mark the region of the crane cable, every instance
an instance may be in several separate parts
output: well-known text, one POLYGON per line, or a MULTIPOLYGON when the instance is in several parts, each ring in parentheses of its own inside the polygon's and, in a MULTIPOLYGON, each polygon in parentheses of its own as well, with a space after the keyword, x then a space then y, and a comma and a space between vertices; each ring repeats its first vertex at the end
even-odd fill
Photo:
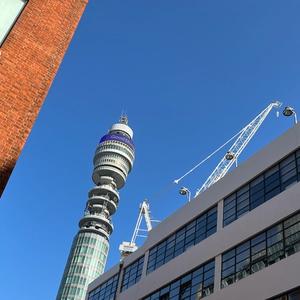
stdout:
POLYGON ((184 178, 191 173, 201 165, 205 162, 211 157, 219 151, 235 138, 243 132, 249 125, 249 124, 243 128, 237 133, 214 151, 204 159, 197 164, 191 169, 184 174, 184 175, 179 178, 174 180, 173 183, 177 184, 184 178))
POLYGON ((219 151, 229 143, 240 134, 247 128, 249 124, 248 124, 232 137, 214 151, 204 159, 201 161, 191 169, 182 176, 181 177, 170 182, 163 187, 158 191, 151 197, 149 198, 151 199, 155 198, 155 199, 160 197, 172 188, 173 184, 177 184, 184 178, 191 173, 196 169, 202 164, 219 151))
POLYGON ((191 169, 184 174, 184 175, 179 178, 174 180, 163 187, 151 197, 151 199, 160 197, 161 196, 167 192, 169 190, 170 190, 173 184, 177 184, 184 178, 191 173, 215 154, 223 148, 235 138, 239 135, 244 131, 245 131, 249 124, 248 124, 223 144, 210 154, 204 159, 197 164, 191 169))

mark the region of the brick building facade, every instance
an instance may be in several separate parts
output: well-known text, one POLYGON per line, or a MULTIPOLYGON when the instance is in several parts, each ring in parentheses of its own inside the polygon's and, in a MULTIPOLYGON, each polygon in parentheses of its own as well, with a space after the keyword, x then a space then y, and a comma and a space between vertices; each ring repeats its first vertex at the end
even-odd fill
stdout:
POLYGON ((88 0, 20 0, 26 4, 8 32, 6 37, 0 46, 0 197, 29 134, 65 53, 86 6, 88 0))

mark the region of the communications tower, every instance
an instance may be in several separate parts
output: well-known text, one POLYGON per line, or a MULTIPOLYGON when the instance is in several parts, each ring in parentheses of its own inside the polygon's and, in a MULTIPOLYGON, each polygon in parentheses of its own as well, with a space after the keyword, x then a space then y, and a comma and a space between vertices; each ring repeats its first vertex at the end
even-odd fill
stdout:
POLYGON ((92 178, 95 185, 89 192, 85 212, 79 223, 79 231, 74 239, 61 282, 56 300, 83 300, 90 282, 103 273, 109 249, 109 238, 113 230, 113 226, 111 217, 116 211, 120 199, 118 190, 124 186, 128 174, 132 168, 135 156, 135 151, 132 139, 133 137, 133 131, 128 125, 128 121, 127 116, 122 115, 118 123, 112 125, 108 133, 102 137, 95 153, 94 160, 94 167, 92 178))

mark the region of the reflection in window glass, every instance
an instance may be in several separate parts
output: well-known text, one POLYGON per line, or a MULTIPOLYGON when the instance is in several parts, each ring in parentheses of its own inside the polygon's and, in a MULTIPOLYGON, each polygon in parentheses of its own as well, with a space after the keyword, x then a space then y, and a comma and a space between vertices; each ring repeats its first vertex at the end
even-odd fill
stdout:
POLYGON ((290 292, 288 292, 280 296, 277 296, 269 300, 299 300, 300 298, 300 288, 297 288, 297 289, 290 292))
POLYGON ((229 196, 224 199, 223 225, 225 226, 267 201, 274 197, 292 185, 300 181, 300 149, 290 155, 274 166, 265 171, 263 174, 256 177, 248 184, 246 184, 229 196))
POLYGON ((215 264, 214 260, 213 260, 205 264, 184 275, 143 299, 144 300, 185 300, 200 299, 213 293, 214 289, 214 272, 215 264))
POLYGON ((259 234, 226 252, 222 256, 222 280, 221 284, 223 288, 243 278, 285 258, 299 251, 300 251, 300 212, 273 226, 267 230, 259 234))
POLYGON ((215 206, 199 216, 194 220, 193 220, 178 230, 172 235, 167 238, 158 244, 154 247, 150 249, 149 254, 147 269, 147 274, 153 271, 162 265, 184 252, 189 248, 193 246, 206 238, 216 232, 217 222, 217 207, 215 206))
POLYGON ((117 274, 112 277, 95 289, 89 293, 88 298, 88 300, 96 300, 111 299, 115 299, 115 297, 117 289, 119 274, 118 272, 117 274))
POLYGON ((136 283, 140 280, 142 274, 142 270, 144 261, 144 256, 142 256, 131 264, 127 266, 124 270, 124 272, 122 282, 121 291, 125 290, 136 283))

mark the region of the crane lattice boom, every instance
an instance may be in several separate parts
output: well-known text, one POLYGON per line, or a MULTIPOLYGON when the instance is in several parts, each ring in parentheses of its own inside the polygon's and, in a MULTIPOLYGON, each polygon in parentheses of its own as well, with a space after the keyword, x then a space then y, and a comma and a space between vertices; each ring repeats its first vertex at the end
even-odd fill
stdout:
POLYGON ((131 241, 131 243, 135 243, 136 239, 139 234, 139 233, 141 230, 141 228, 140 228, 143 216, 144 216, 148 233, 152 228, 152 226, 150 216, 150 212, 149 203, 145 200, 141 203, 140 207, 138 219, 135 227, 133 235, 131 241))
POLYGON ((121 253, 122 258, 128 255, 133 252, 138 248, 136 245, 136 240, 138 236, 142 237, 146 237, 145 235, 141 235, 140 232, 148 232, 153 229, 152 228, 152 221, 157 223, 157 220, 152 220, 150 217, 150 210, 149 203, 145 199, 140 205, 138 218, 135 227, 132 237, 131 242, 125 242, 125 241, 120 245, 119 249, 121 253), (147 229, 141 229, 141 224, 143 217, 144 217, 147 229))
POLYGON ((226 175, 226 174, 237 159, 243 150, 252 138, 268 115, 273 108, 278 108, 282 105, 279 101, 275 101, 269 105, 257 116, 247 125, 243 128, 240 134, 234 143, 229 150, 224 156, 217 166, 211 174, 207 179, 200 189, 197 190, 196 196, 207 189, 221 178, 226 175))

